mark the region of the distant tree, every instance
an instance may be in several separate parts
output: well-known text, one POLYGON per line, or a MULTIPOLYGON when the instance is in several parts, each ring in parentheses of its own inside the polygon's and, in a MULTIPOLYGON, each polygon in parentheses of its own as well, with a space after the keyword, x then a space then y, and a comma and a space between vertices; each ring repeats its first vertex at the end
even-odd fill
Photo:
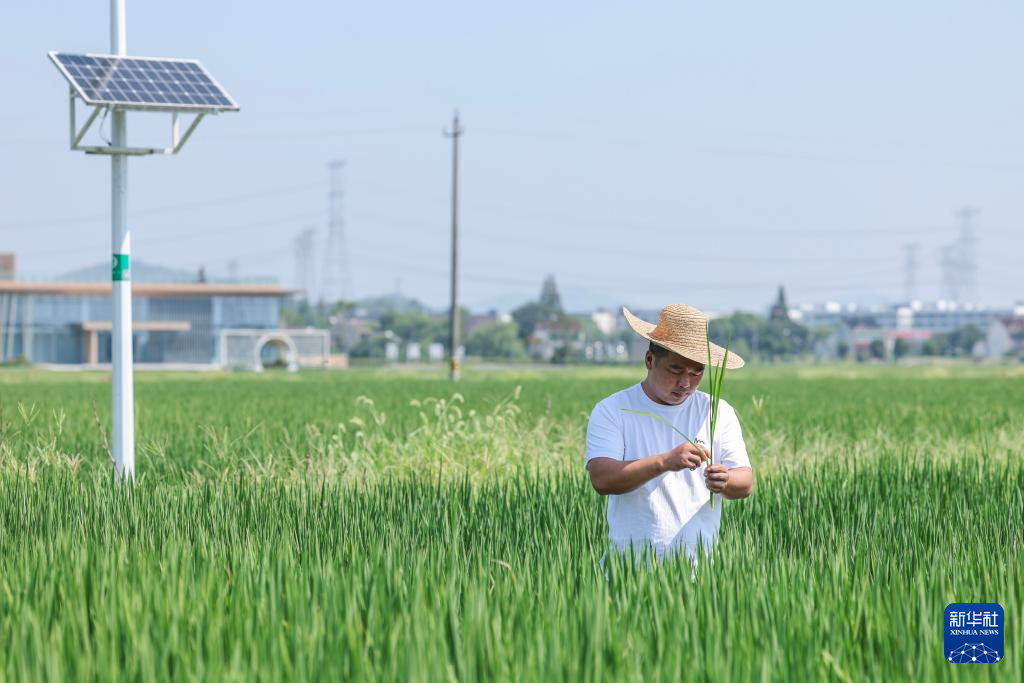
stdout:
POLYGON ((348 315, 356 306, 355 302, 340 300, 330 304, 315 305, 305 298, 293 298, 284 302, 281 309, 281 325, 290 328, 314 327, 323 329, 330 327, 338 316, 348 315))
POLYGON ((551 363, 556 364, 564 364, 574 362, 580 358, 581 350, 579 345, 574 342, 565 342, 556 347, 553 355, 551 359, 551 363))
POLYGON ((942 333, 935 333, 923 343, 921 350, 921 354, 927 356, 938 356, 943 354, 947 344, 947 335, 942 333))
POLYGON ((772 321, 789 321, 789 316, 784 289, 782 285, 779 285, 777 297, 775 302, 771 308, 769 318, 772 321))
POLYGON ((286 306, 281 307, 280 320, 280 324, 286 328, 298 328, 308 326, 308 319, 298 306, 286 306))
POLYGON ((353 301, 338 300, 329 307, 328 312, 332 315, 348 315, 357 307, 357 303, 353 301))
POLYGON ((975 345, 987 336, 979 328, 973 325, 968 325, 953 331, 949 336, 949 346, 952 355, 961 356, 967 356, 972 355, 975 345))
POLYGON ((539 322, 548 318, 542 306, 537 302, 528 302, 513 310, 511 314, 517 327, 518 335, 521 339, 526 339, 533 335, 539 322))
POLYGON ((908 340, 901 338, 897 338, 894 343, 893 352, 894 358, 898 360, 910 354, 911 350, 911 344, 908 340))
MULTIPOLYGON (((404 342, 417 342, 424 345, 437 342, 449 344, 450 330, 449 316, 447 312, 443 315, 430 315, 423 311, 413 309, 401 312, 391 308, 383 312, 379 320, 380 328, 392 331, 398 339, 404 342)), ((469 313, 466 308, 460 307, 460 338, 465 344, 469 313)))
POLYGON ((496 322, 482 325, 474 331, 467 341, 466 346, 466 354, 488 358, 525 359, 527 354, 522 341, 518 338, 516 325, 512 323, 504 323, 496 322))
POLYGON ((976 343, 985 337, 984 332, 974 325, 968 325, 947 333, 936 333, 929 338, 922 347, 922 354, 930 356, 966 356, 971 354, 976 343))
POLYGON ((846 359, 849 354, 850 349, 849 345, 845 342, 838 342, 836 349, 836 354, 838 358, 842 359, 846 359))
POLYGON ((760 335, 767 322, 761 317, 752 313, 738 312, 730 316, 712 320, 709 325, 709 334, 712 342, 724 346, 729 343, 731 348, 742 339, 746 342, 752 353, 756 354, 759 350, 760 335))
POLYGON ((812 343, 816 345, 829 339, 835 332, 834 328, 824 325, 819 325, 811 332, 812 343))
POLYGON ((870 342, 869 348, 870 356, 877 359, 883 359, 885 356, 885 345, 883 339, 876 338, 870 342))
POLYGON ((517 326, 519 337, 524 340, 533 335, 538 323, 544 320, 560 320, 565 316, 554 277, 550 275, 544 279, 539 299, 525 304, 512 311, 512 316, 517 326))
POLYGON ((379 319, 380 329, 391 330, 401 341, 421 341, 421 339, 431 338, 440 325, 428 315, 421 311, 415 311, 399 312, 392 307, 383 312, 379 319))
POLYGON ((353 357, 372 358, 383 358, 385 355, 385 346, 388 340, 382 335, 369 335, 361 338, 349 351, 349 355, 353 357))
POLYGON ((538 302, 543 309, 548 313, 552 315, 561 316, 564 312, 554 276, 549 274, 544 280, 538 302))
POLYGON ((738 344, 742 340, 751 356, 759 356, 773 360, 802 354, 812 351, 815 337, 808 328, 785 317, 767 320, 753 313, 738 312, 730 316, 716 319, 710 322, 710 336, 712 341, 722 346, 730 344, 730 348, 738 349, 738 344))
POLYGON ((752 359, 753 354, 750 346, 745 338, 741 337, 731 342, 729 348, 730 354, 734 354, 746 360, 752 359))

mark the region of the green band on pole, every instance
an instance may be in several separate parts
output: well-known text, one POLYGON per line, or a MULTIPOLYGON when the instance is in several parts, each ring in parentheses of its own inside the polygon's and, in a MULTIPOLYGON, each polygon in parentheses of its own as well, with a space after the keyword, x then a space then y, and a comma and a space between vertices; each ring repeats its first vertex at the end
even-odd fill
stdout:
POLYGON ((130 276, 129 255, 125 254, 113 254, 112 261, 112 281, 130 281, 130 276))

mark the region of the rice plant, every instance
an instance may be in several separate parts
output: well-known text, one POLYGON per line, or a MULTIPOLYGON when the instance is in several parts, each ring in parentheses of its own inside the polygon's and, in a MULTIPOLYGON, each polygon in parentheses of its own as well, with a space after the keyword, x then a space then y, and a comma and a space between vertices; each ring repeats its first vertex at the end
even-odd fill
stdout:
POLYGON ((756 496, 732 502, 714 557, 693 571, 685 559, 639 564, 613 554, 605 559, 605 500, 592 492, 583 470, 581 417, 599 399, 635 376, 635 371, 465 378, 456 397, 443 379, 360 374, 254 378, 139 377, 140 478, 134 486, 113 487, 91 400, 105 425, 103 379, 0 375, 0 680, 371 680, 673 681, 678 680, 1018 680, 1024 677, 1024 629, 1007 628, 1005 660, 993 666, 950 665, 941 655, 943 608, 952 601, 1001 602, 1010 624, 1021 624, 1024 589, 1024 431, 1015 407, 1024 403, 1023 383, 999 370, 977 371, 968 379, 921 374, 795 377, 796 369, 736 374, 729 397, 740 416, 752 459, 761 472, 756 496))

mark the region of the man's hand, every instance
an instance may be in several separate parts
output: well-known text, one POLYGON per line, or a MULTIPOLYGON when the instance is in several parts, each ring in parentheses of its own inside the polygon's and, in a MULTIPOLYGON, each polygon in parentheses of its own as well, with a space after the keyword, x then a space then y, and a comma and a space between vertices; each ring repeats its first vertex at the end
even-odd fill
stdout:
POLYGON ((724 498, 734 500, 748 497, 753 492, 753 473, 751 467, 739 467, 729 468, 723 464, 710 464, 705 471, 705 481, 708 489, 714 493, 721 494, 724 498))
POLYGON ((705 479, 707 487, 711 492, 722 494, 729 482, 730 470, 723 464, 712 464, 707 467, 705 471, 705 479))
POLYGON ((688 442, 683 443, 664 454, 663 459, 664 466, 667 471, 679 471, 683 469, 695 470, 706 459, 710 457, 706 449, 692 444, 688 442))

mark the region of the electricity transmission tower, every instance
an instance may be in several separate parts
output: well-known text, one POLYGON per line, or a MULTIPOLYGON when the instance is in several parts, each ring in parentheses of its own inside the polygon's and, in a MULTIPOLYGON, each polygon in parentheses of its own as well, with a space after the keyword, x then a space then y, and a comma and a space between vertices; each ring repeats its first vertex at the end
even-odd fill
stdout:
POLYGON ((964 207, 955 212, 961 223, 961 234, 959 240, 961 294, 965 302, 978 303, 978 286, 977 239, 975 235, 973 220, 981 211, 973 207, 964 207))
POLYGON ((321 305, 345 299, 351 294, 351 278, 345 241, 343 201, 344 196, 343 185, 343 171, 346 161, 340 160, 329 162, 330 172, 329 213, 326 246, 324 254, 324 265, 321 274, 321 284, 319 295, 321 305))
POLYGON ((961 231, 959 237, 953 242, 940 248, 940 264, 944 297, 956 303, 976 303, 978 299, 978 270, 976 249, 977 241, 974 230, 973 220, 981 210, 971 207, 964 207, 954 212, 961 222, 961 231))

